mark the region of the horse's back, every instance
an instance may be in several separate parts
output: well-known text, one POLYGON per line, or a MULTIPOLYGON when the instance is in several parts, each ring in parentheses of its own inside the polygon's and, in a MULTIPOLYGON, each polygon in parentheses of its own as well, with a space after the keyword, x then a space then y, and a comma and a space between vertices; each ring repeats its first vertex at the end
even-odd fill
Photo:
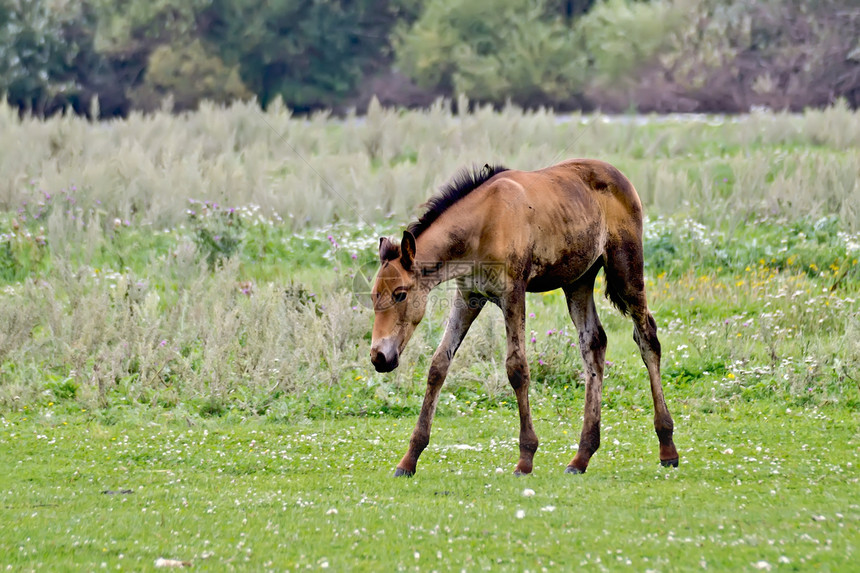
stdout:
POLYGON ((571 159, 539 171, 553 174, 567 181, 581 192, 593 194, 609 206, 622 209, 621 215, 627 218, 638 219, 641 223, 642 213, 642 208, 640 199, 632 183, 614 166, 606 162, 593 159, 571 159))
POLYGON ((504 189, 503 198, 509 209, 514 202, 527 217, 520 221, 531 221, 541 228, 562 231, 573 226, 585 225, 598 232, 593 226, 598 225, 609 233, 640 236, 643 216, 641 202, 633 185, 619 170, 607 162, 591 159, 572 159, 537 171, 506 171, 499 174, 489 183, 497 189, 504 189), (513 188, 522 190, 512 194, 513 188), (509 185, 510 181, 516 182, 515 186, 509 185))

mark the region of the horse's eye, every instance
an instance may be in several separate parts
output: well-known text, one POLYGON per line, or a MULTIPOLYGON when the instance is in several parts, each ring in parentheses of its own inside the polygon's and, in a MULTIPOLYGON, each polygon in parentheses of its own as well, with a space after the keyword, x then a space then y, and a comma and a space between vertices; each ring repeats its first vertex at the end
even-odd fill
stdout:
POLYGON ((397 303, 403 302, 406 298, 407 294, 405 290, 400 290, 395 292, 394 292, 392 296, 393 300, 397 303))

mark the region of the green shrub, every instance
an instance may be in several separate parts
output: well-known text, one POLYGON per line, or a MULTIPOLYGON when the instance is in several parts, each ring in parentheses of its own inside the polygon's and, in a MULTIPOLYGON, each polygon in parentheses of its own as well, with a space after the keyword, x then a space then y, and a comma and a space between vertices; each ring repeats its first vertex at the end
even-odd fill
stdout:
POLYGON ((235 255, 240 249, 244 233, 243 224, 241 219, 232 208, 228 209, 221 208, 218 203, 191 201, 192 208, 188 212, 188 223, 193 232, 193 237, 199 255, 205 259, 210 269, 214 269, 218 263, 235 255))

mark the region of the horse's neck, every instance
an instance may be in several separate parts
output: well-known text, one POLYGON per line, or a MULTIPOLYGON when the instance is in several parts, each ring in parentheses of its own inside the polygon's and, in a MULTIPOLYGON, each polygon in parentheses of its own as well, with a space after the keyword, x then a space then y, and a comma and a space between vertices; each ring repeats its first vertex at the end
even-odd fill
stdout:
POLYGON ((431 227, 419 236, 417 240, 416 257, 416 266, 423 281, 431 288, 443 282, 470 274, 474 271, 474 262, 463 258, 451 258, 452 251, 449 233, 440 227, 431 227))

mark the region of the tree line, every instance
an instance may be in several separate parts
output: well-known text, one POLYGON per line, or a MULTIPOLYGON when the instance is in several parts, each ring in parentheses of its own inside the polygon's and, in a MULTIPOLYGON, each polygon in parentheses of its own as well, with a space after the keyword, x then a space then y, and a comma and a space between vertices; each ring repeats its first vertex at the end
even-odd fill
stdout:
POLYGON ((44 116, 65 109, 106 118, 168 106, 177 111, 193 109, 204 99, 220 103, 255 98, 265 107, 277 98, 296 112, 362 107, 373 94, 390 105, 423 105, 440 96, 466 95, 470 100, 494 105, 549 106, 559 109, 666 111, 745 111, 756 105, 788 110, 828 105, 841 97, 854 107, 860 106, 860 6, 853 0, 650 0, 129 0, 0 0, 0 92, 21 111, 44 116))

